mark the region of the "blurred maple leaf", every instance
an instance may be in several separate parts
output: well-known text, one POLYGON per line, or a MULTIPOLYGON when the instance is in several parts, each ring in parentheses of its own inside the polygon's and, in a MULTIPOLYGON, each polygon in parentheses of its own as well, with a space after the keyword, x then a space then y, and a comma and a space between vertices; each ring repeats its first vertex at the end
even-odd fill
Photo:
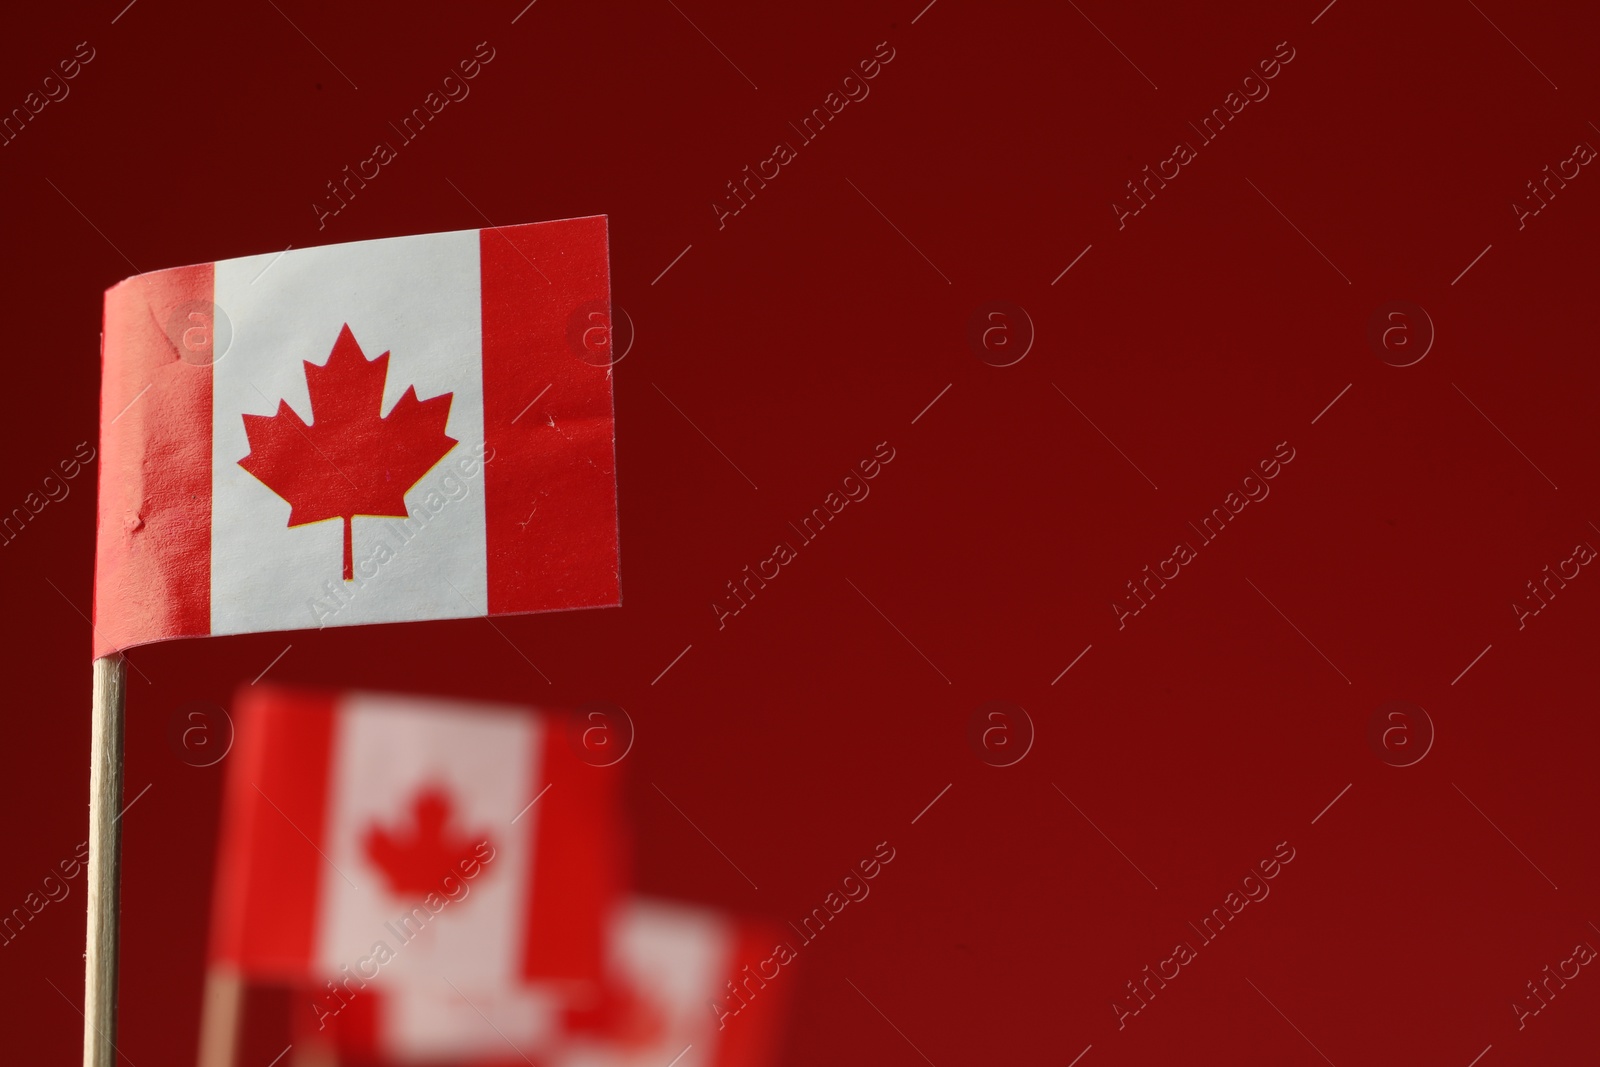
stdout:
POLYGON ((487 842, 486 836, 462 833, 452 826, 452 802, 449 793, 437 786, 418 791, 412 802, 410 824, 401 823, 390 829, 376 823, 367 828, 362 845, 367 857, 383 874, 392 892, 398 896, 420 896, 439 891, 446 875, 459 874, 458 862, 473 856, 478 845, 487 842))
POLYGON ((338 517, 343 519, 343 578, 354 580, 351 520, 356 515, 407 518, 404 495, 459 442, 445 434, 453 393, 419 401, 414 385, 409 387, 386 417, 381 414, 389 351, 368 360, 345 323, 324 366, 303 362, 314 421, 309 425, 281 398, 275 415, 242 415, 251 450, 238 464, 291 504, 290 528, 338 517))

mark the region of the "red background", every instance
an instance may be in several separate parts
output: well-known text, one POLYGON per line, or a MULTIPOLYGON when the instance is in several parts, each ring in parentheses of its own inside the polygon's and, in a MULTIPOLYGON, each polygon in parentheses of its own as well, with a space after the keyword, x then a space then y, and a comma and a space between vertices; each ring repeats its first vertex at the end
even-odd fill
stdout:
MULTIPOLYGON (((141 1066, 192 1059, 221 772, 180 762, 166 738, 171 717, 191 700, 221 701, 272 663, 272 680, 626 707, 639 731, 627 768, 642 888, 785 921, 811 909, 883 839, 899 856, 783 978, 795 998, 784 1063, 1068 1064, 1195 1062, 1526 1064, 1590 1060, 1600 1028, 1600 979, 1585 971, 1519 1032, 1510 1005, 1541 968, 1597 943, 1593 655, 1600 582, 1585 571, 1519 633, 1511 600, 1596 531, 1592 263, 1600 184, 1586 169, 1520 231, 1510 203, 1581 140, 1596 145, 1595 16, 1558 3, 1259 3, 1141 6, 838 2, 774 7, 692 0, 605 6, 550 0, 473 5, 211 5, 115 0, 11 15, 1 48, 0 108, 13 108, 85 39, 96 57, 1 155, 11 386, 0 507, 11 510, 96 427, 101 290, 138 270, 337 241, 609 213, 614 297, 638 332, 615 376, 624 607, 500 621, 548 684, 481 620, 188 641, 134 651, 128 738, 125 834, 121 1052, 141 1066), (1297 450, 1271 489, 1120 633, 1108 604, 1282 440, 1297 450), (710 603, 883 440, 897 451, 871 489, 719 633, 710 603), (1110 1003, 1283 840, 1297 850, 1271 889, 1119 1033, 1110 1003), (1285 39, 1297 55, 1235 122, 1120 232, 1108 204, 1285 39), (497 56, 437 120, 320 232, 311 203, 485 39, 497 56), (710 203, 884 40, 896 56, 828 129, 720 231, 710 203), (1028 357, 1005 369, 979 361, 965 339, 973 311, 996 298, 1024 306, 1038 330, 1028 357), (1428 309, 1438 341, 1416 366, 1386 366, 1365 338, 1373 310, 1401 298, 1428 309), (1438 738, 1422 763, 1387 767, 1366 740, 1373 710, 1398 698, 1427 708, 1438 738), (1016 766, 987 767, 967 741, 973 709, 999 698, 1027 708, 1038 738, 1016 766)), ((94 466, 0 551, 10 616, 0 808, 6 851, 0 909, 16 907, 85 836, 94 466)), ((2 1029, 17 1063, 76 1063, 82 1023, 83 878, 0 950, 2 1029)))

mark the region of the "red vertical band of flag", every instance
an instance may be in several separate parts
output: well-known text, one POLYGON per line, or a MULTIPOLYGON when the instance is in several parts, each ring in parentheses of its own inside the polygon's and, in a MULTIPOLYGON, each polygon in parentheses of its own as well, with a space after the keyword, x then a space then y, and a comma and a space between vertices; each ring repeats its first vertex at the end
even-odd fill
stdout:
POLYGON ((144 274, 124 281, 106 292, 104 314, 100 492, 95 590, 94 656, 103 656, 156 634, 171 636, 205 635, 210 631, 210 580, 213 267, 208 264, 144 274), (171 573, 181 563, 183 574, 171 573))
POLYGON ((599 975, 605 967, 605 931, 601 921, 575 922, 572 917, 597 917, 604 913, 595 902, 609 901, 628 879, 625 867, 626 843, 621 838, 623 820, 615 799, 620 788, 616 769, 591 767, 579 759, 562 734, 570 727, 566 716, 554 718, 543 747, 541 780, 560 784, 538 803, 548 806, 534 833, 532 889, 529 895, 523 973, 528 979, 551 974, 599 975), (556 867, 571 868, 568 878, 548 878, 545 873, 556 867), (583 865, 571 862, 575 856, 589 857, 583 865))
MULTIPOLYGON (((779 1034, 790 996, 787 985, 769 989, 768 985, 776 985, 782 978, 782 973, 769 984, 759 974, 762 965, 750 961, 771 961, 776 946, 785 940, 785 933, 779 928, 763 923, 742 922, 737 925, 730 955, 727 980, 744 989, 749 974, 756 973, 763 983, 750 993, 760 993, 717 1033, 713 1067, 748 1067, 776 1062, 779 1034), (741 970, 744 965, 751 967, 749 971, 741 970)), ((723 990, 719 988, 709 993, 713 997, 723 997, 723 990)))
POLYGON ((610 368, 585 361, 573 340, 596 311, 608 332, 610 315, 606 218, 596 217, 480 231, 484 421, 486 444, 495 456, 516 456, 515 464, 490 462, 484 467, 489 613, 496 614, 615 604, 620 601, 611 374, 610 368))
POLYGON ((256 977, 301 981, 314 954, 319 887, 324 877, 338 877, 310 841, 320 839, 325 825, 336 695, 321 693, 245 688, 235 702, 237 733, 222 815, 211 951, 212 959, 242 965, 256 977))

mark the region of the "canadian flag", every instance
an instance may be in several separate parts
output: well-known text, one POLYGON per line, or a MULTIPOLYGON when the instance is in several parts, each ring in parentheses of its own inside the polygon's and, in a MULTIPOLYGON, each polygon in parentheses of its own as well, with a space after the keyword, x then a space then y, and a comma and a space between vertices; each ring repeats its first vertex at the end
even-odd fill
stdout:
POLYGON ((377 989, 455 987, 470 996, 535 981, 586 986, 604 973, 604 925, 622 886, 624 845, 615 799, 616 771, 584 764, 563 721, 525 709, 363 693, 339 695, 254 685, 236 700, 236 737, 226 781, 211 941, 211 963, 256 981, 311 986, 302 1013, 322 1025, 377 989))
POLYGON ((548 986, 528 985, 468 994, 443 982, 380 991, 323 1029, 303 1013, 295 1016, 296 1045, 328 1048, 339 1063, 380 1067, 449 1062, 488 1065, 533 1063, 545 1067, 765 1067, 773 1062, 789 995, 782 973, 770 983, 744 966, 771 956, 778 933, 762 924, 744 921, 707 909, 645 898, 630 898, 613 914, 607 933, 608 973, 599 999, 548 986), (730 998, 730 982, 749 1005, 736 1015, 711 1008, 730 998))
POLYGON ((107 291, 103 337, 102 448, 95 606, 95 655, 166 638, 615 605, 619 597, 606 219, 594 218, 330 245, 138 275, 107 291))
POLYGON ((608 940, 609 994, 593 1025, 572 1027, 549 1058, 550 1067, 648 1067, 665 1062, 677 1067, 765 1067, 776 1062, 779 1037, 796 977, 776 968, 766 978, 760 973, 762 962, 771 962, 784 935, 769 924, 738 920, 713 910, 635 898, 614 914, 608 940), (729 999, 742 1006, 736 1014, 724 1006, 729 999))

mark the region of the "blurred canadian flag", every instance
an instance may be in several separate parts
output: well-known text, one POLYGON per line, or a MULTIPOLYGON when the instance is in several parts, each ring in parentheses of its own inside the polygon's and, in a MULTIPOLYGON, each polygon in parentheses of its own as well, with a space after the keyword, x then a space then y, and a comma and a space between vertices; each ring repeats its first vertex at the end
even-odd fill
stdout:
POLYGON ((237 739, 229 762, 212 928, 211 965, 251 981, 288 983, 316 991, 304 999, 303 1017, 316 1027, 350 1012, 380 989, 455 987, 473 997, 535 981, 591 985, 603 976, 605 925, 622 884, 623 841, 615 802, 615 772, 583 763, 567 740, 561 719, 527 709, 362 693, 336 694, 258 686, 246 689, 236 702, 237 739))
POLYGON ((321 1051, 324 1062, 365 1067, 414 1067, 449 1064, 494 1067, 529 1064, 548 1067, 759 1067, 774 1063, 778 1030, 789 996, 781 978, 763 987, 744 1012, 722 1024, 710 1005, 727 996, 727 983, 742 980, 741 965, 769 954, 778 932, 701 908, 634 897, 617 910, 608 925, 607 976, 597 996, 568 987, 533 984, 470 995, 445 983, 384 989, 322 1031, 307 1015, 297 1013, 296 1047, 321 1051))

